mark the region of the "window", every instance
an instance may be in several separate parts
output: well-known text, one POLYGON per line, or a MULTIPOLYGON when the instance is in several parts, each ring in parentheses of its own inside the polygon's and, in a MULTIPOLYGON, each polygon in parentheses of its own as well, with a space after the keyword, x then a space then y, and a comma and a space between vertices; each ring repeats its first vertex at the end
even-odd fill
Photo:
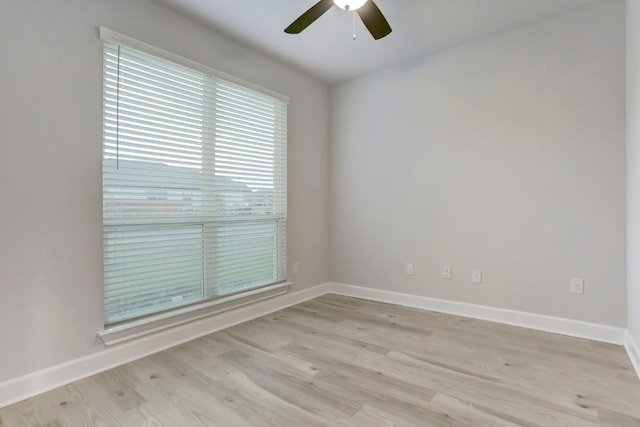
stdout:
POLYGON ((109 40, 104 41, 103 75, 104 107, 103 142, 103 211, 105 324, 112 324, 286 281, 286 148, 287 102, 281 98, 196 68, 186 66, 156 55, 109 40))

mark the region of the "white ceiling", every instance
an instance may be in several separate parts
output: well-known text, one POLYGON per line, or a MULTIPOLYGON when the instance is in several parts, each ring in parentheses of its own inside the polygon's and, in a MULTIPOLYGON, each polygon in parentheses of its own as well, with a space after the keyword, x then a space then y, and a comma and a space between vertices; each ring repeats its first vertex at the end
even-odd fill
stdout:
POLYGON ((493 35, 536 23, 554 16, 571 12, 598 0, 374 0, 394 29, 390 35, 378 41, 373 40, 360 20, 356 22, 357 41, 352 40, 352 14, 334 7, 299 35, 285 34, 284 29, 318 0, 157 0, 179 12, 302 70, 328 83, 334 83, 389 66, 413 60, 440 51, 493 35))

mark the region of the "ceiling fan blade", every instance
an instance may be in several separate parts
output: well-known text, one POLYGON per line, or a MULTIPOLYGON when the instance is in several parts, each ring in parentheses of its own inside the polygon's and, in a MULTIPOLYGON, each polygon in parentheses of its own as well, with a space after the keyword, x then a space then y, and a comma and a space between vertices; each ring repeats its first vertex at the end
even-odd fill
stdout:
POLYGON ((331 8, 334 4, 333 0, 321 0, 313 6, 304 13, 285 29, 285 32, 291 34, 298 34, 311 24, 331 8))
POLYGON ((373 37, 377 40, 386 36, 392 31, 391 27, 382 13, 372 0, 368 0, 361 8, 357 9, 358 14, 373 37))

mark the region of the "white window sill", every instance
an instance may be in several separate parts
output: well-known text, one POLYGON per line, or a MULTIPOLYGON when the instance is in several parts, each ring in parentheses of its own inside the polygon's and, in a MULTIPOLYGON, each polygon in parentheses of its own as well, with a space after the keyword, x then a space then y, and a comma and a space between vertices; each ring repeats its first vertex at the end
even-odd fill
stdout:
POLYGON ((109 346, 140 337, 179 325, 239 307, 286 293, 290 288, 292 282, 284 282, 243 293, 179 309, 111 327, 98 332, 105 345, 109 346))

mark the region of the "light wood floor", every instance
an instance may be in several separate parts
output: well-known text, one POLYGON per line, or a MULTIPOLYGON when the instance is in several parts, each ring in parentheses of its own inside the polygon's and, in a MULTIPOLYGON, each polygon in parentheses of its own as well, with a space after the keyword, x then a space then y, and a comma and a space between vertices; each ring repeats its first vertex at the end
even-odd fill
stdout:
POLYGON ((332 295, 328 295, 188 343, 5 408, 0 410, 0 427, 27 426, 276 426, 280 427, 351 426, 640 426, 640 383, 622 347, 475 320, 332 295))

